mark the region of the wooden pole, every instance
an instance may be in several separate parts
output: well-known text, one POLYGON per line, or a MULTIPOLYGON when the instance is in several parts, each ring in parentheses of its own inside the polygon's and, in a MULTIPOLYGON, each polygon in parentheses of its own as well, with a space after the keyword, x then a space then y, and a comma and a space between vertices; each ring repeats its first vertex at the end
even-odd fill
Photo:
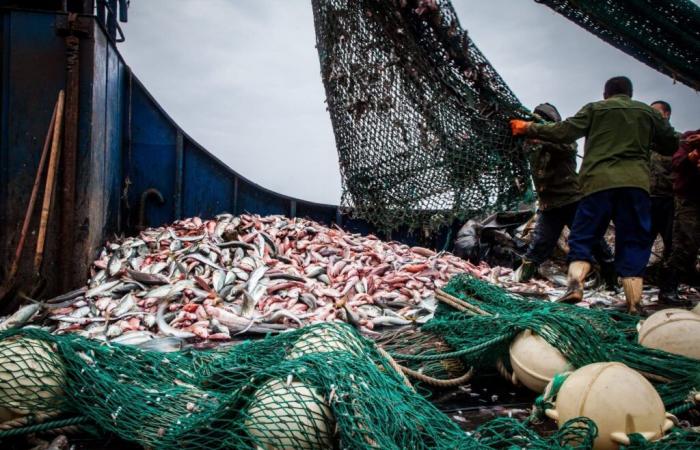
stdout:
POLYGON ((50 122, 45 139, 31 194, 20 235, 8 277, 8 283, 12 282, 18 270, 19 263, 26 239, 27 234, 38 195, 40 184, 53 134, 56 120, 58 105, 57 99, 50 122))
POLYGON ((58 98, 56 119, 54 125, 50 158, 41 213, 40 223, 35 257, 34 262, 34 272, 38 273, 42 264, 45 245, 46 233, 53 192, 55 186, 56 176, 60 154, 61 135, 62 129, 65 92, 61 90, 58 98))

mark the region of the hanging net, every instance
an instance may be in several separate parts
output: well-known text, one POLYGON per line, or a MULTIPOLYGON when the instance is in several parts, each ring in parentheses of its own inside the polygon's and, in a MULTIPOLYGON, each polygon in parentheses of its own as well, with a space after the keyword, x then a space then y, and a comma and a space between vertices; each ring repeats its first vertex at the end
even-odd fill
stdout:
POLYGON ((431 230, 483 211, 512 207, 529 196, 529 171, 521 140, 511 138, 508 119, 526 114, 515 96, 460 26, 449 0, 426 1, 386 0, 313 0, 317 45, 328 106, 335 134, 343 185, 342 205, 350 208, 354 216, 366 219, 385 231, 403 227, 431 230))
POLYGON ((534 0, 549 7, 610 44, 660 72, 672 77, 696 90, 700 89, 700 8, 690 0, 610 0, 588 1, 564 0, 534 0))

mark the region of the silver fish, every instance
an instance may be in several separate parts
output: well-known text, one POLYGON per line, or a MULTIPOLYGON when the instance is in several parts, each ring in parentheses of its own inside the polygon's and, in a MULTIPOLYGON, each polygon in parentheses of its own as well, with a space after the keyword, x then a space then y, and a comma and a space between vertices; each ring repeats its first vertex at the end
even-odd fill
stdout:
POLYGON ((88 298, 95 297, 99 295, 107 292, 114 288, 122 282, 119 280, 115 280, 106 282, 88 290, 85 294, 85 297, 88 298))
POLYGON ((121 327, 117 324, 112 324, 107 327, 105 334, 107 338, 114 338, 118 336, 122 335, 123 331, 121 327))
POLYGON ((258 284, 268 269, 264 264, 256 269, 252 272, 248 281, 247 288, 248 293, 252 293, 258 285, 258 284))
POLYGON ((165 310, 168 306, 168 302, 164 302, 159 305, 156 316, 156 322, 158 326, 159 331, 163 334, 179 338, 185 339, 195 337, 194 333, 189 332, 172 327, 166 323, 163 316, 165 310))
POLYGON ((38 303, 32 303, 22 307, 13 314, 0 323, 0 331, 3 331, 11 329, 20 327, 26 323, 38 312, 42 305, 38 303))
POLYGON ((138 344, 134 344, 143 350, 157 352, 176 352, 182 350, 185 342, 182 338, 172 337, 165 337, 150 339, 138 344))
POLYGON ((128 345, 139 346, 150 341, 154 339, 153 333, 146 331, 130 331, 112 339, 109 342, 124 345, 128 345))
POLYGON ((126 313, 130 311, 136 304, 136 300, 134 296, 129 293, 124 296, 117 304, 111 312, 114 316, 121 316, 126 313))
POLYGON ((218 270, 224 270, 223 267, 222 267, 206 257, 198 253, 192 253, 194 254, 189 254, 184 257, 186 259, 193 259, 197 261, 212 267, 218 270))
POLYGON ((84 306, 76 309, 69 313, 69 317, 76 318, 81 318, 86 317, 90 314, 91 310, 92 309, 88 306, 84 306))
POLYGON ((122 262, 118 256, 116 252, 114 253, 113 253, 108 263, 108 272, 110 276, 114 276, 121 270, 122 266, 122 262))
POLYGON ((386 316, 381 316, 371 319, 372 324, 375 326, 398 326, 409 325, 414 322, 398 317, 390 316, 386 316))
POLYGON ((155 274, 137 271, 135 270, 127 269, 127 272, 131 278, 141 283, 149 285, 169 284, 169 279, 161 274, 155 274))

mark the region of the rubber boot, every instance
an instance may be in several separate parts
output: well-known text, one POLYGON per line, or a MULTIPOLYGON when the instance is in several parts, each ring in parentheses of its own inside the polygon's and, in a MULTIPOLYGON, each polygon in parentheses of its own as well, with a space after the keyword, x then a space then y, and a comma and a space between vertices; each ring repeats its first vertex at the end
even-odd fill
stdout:
POLYGON ((640 305, 643 285, 643 279, 640 277, 626 277, 621 279, 626 301, 628 313, 637 315, 643 312, 640 305))
POLYGON ((681 299, 678 294, 678 284, 679 286, 678 278, 674 270, 664 270, 661 281, 659 284, 658 302, 670 306, 690 306, 690 302, 687 300, 681 299))
POLYGON ((520 283, 524 283, 528 281, 536 274, 538 266, 533 262, 526 259, 522 259, 522 263, 515 272, 514 281, 520 283))
POLYGON ((606 290, 613 291, 617 291, 619 286, 617 273, 613 262, 600 262, 600 270, 602 279, 605 285, 606 290))
POLYGON ((561 298, 557 299, 557 302, 574 304, 583 300, 583 291, 584 281, 591 268, 590 262, 584 261, 574 261, 570 263, 568 270, 568 285, 567 290, 561 298))

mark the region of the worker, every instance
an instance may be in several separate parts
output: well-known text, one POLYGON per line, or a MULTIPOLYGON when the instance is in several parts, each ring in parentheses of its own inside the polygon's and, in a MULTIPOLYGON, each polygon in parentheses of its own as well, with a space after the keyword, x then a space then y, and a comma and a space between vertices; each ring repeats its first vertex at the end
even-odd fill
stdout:
POLYGON ((678 288, 679 280, 682 275, 688 275, 693 274, 698 251, 700 247, 700 129, 682 134, 679 148, 673 156, 672 165, 674 178, 675 210, 673 225, 673 241, 671 254, 665 266, 665 276, 664 295, 659 294, 660 300, 676 305, 689 305, 688 300, 682 301, 678 296, 678 288))
POLYGON ((513 135, 522 135, 567 144, 585 136, 584 155, 579 178, 583 197, 579 204, 569 239, 569 253, 568 290, 558 301, 575 303, 583 299, 583 284, 591 266, 593 247, 603 236, 611 220, 615 225, 616 236, 615 253, 615 268, 622 281, 628 312, 638 314, 643 284, 643 274, 651 253, 650 182, 650 147, 662 154, 671 154, 677 149, 678 137, 668 121, 647 104, 632 100, 633 90, 632 82, 626 77, 614 77, 606 82, 602 101, 587 104, 575 115, 559 123, 541 124, 516 119, 511 121, 513 135))
MULTIPOLYGON (((576 168, 577 147, 575 143, 567 144, 559 144, 531 139, 530 163, 534 183, 538 198, 538 217, 530 244, 516 273, 516 281, 525 282, 532 278, 541 264, 550 257, 565 226, 571 228, 581 195, 576 168)), ((608 289, 615 289, 617 282, 612 253, 605 240, 601 239, 594 249, 594 255, 601 268, 601 273, 608 289)), ((555 106, 545 102, 534 109, 534 114, 546 122, 561 122, 561 117, 555 106)))
MULTIPOLYGON (((662 155, 656 152, 651 152, 651 175, 650 179, 651 213, 651 228, 652 244, 660 234, 664 248, 662 259, 662 267, 671 252, 672 243, 673 211, 674 205, 672 173, 672 156, 662 155)), ((672 111, 671 106, 667 101, 659 100, 649 104, 652 108, 656 109, 666 120, 670 120, 672 111)))

